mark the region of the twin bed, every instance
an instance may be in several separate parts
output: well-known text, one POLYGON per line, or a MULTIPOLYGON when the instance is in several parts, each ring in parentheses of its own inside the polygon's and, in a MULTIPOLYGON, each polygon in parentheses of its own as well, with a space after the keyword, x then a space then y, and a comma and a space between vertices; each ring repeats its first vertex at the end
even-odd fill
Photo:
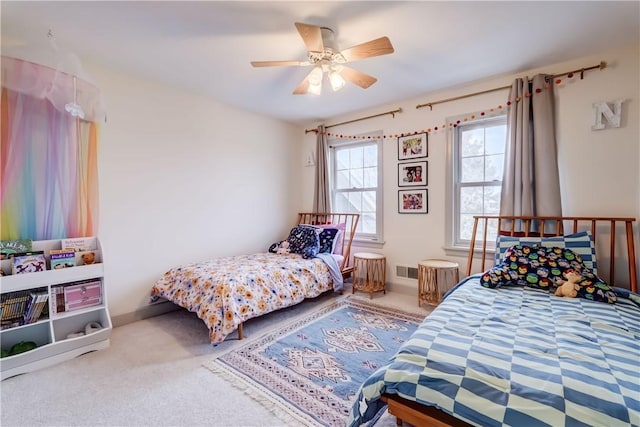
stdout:
MULTIPOLYGON (((299 213, 298 224, 290 234, 289 241, 295 229, 312 227, 320 233, 318 243, 320 252, 309 258, 305 258, 299 253, 280 254, 272 253, 261 253, 221 258, 181 266, 170 269, 156 282, 151 291, 152 299, 164 298, 196 314, 208 326, 211 344, 219 344, 233 331, 238 330, 238 338, 242 340, 242 324, 249 319, 302 302, 305 298, 313 298, 331 289, 341 291, 342 279, 349 276, 353 269, 350 260, 352 239, 355 234, 360 214, 348 213, 299 213)), ((303 252, 306 248, 302 248, 297 252, 303 252)))
POLYGON ((538 237, 533 236, 534 217, 498 217, 480 216, 475 219, 472 241, 475 245, 478 228, 482 229, 481 248, 471 247, 466 277, 445 298, 390 361, 367 378, 356 396, 347 425, 353 427, 375 420, 386 407, 401 426, 403 420, 415 426, 450 426, 467 425, 490 426, 640 426, 640 301, 638 297, 633 222, 631 218, 600 218, 552 217, 539 222, 538 237), (594 280, 583 287, 592 291, 577 298, 556 297, 547 286, 549 275, 590 264, 581 272, 601 277, 608 257, 609 263, 608 283, 613 285, 613 300, 597 300, 605 294, 606 284, 594 280), (499 265, 493 268, 494 260, 488 261, 487 231, 490 227, 502 231, 497 247, 499 265), (636 294, 615 286, 615 268, 626 255, 629 288, 636 294), (490 270, 514 272, 513 281, 494 285, 490 270), (471 274, 473 259, 479 255, 482 259, 480 274, 471 274), (512 224, 515 219, 524 223, 524 230, 518 234, 512 224), (627 251, 618 257, 615 251, 626 242, 627 251), (627 235, 621 243, 615 239, 617 233, 627 235), (525 249, 518 253, 509 248, 525 249))

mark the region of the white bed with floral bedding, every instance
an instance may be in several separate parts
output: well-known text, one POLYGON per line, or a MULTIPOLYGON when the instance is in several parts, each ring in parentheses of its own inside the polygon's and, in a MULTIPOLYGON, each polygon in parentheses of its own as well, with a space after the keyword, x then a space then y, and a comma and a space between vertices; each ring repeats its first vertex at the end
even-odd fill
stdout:
POLYGON ((209 330, 211 344, 218 344, 237 328, 241 340, 243 323, 252 318, 300 303, 307 298, 313 298, 329 290, 342 291, 342 277, 350 273, 349 256, 352 236, 355 232, 359 216, 355 214, 314 214, 300 213, 298 225, 291 230, 289 238, 294 254, 260 253, 219 258, 175 267, 166 272, 153 286, 151 292, 152 299, 166 299, 196 314, 205 324, 209 330), (315 227, 319 237, 317 242, 303 243, 292 237, 299 227, 307 229, 315 227), (331 241, 324 241, 321 237, 326 235, 325 230, 331 235, 331 241), (335 226, 341 233, 332 232, 335 226), (323 245, 327 247, 325 252, 321 252, 323 245), (313 245, 313 250, 309 251, 309 245, 313 245))

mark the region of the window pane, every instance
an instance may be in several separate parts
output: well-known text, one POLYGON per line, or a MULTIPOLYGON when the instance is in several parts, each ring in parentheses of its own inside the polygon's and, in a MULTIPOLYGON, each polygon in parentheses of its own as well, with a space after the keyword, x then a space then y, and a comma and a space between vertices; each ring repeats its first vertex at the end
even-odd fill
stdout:
POLYGON ((364 233, 375 234, 376 232, 376 213, 363 213, 360 218, 358 226, 359 231, 364 233))
POLYGON ((365 212, 375 212, 376 210, 376 192, 374 191, 367 191, 362 193, 363 197, 363 202, 362 211, 365 212))
POLYGON ((350 160, 349 167, 352 168, 361 168, 363 165, 363 147, 355 147, 357 148, 352 148, 348 151, 350 151, 350 160))
POLYGON ((349 171, 347 170, 337 171, 336 188, 340 189, 344 189, 349 188, 349 171))
POLYGON ((460 153, 461 157, 466 157, 484 154, 484 128, 476 128, 478 129, 466 130, 461 132, 460 153))
POLYGON ((360 169, 351 169, 350 172, 350 188, 362 188, 363 186, 364 179, 363 174, 363 169, 359 168, 360 169))
POLYGON ((366 188, 377 187, 377 167, 368 167, 364 169, 364 187, 366 188))
POLYGON ((500 125, 498 126, 491 126, 486 128, 485 138, 485 154, 500 154, 504 153, 505 149, 506 133, 506 125, 500 125))
POLYGON ((336 166, 337 170, 341 170, 348 169, 349 165, 349 150, 343 149, 339 149, 337 150, 336 151, 336 166))
POLYGON ((493 180, 501 181, 503 177, 504 158, 504 154, 499 154, 495 155, 487 155, 485 158, 485 181, 495 181, 493 180))
POLYGON ((460 164, 460 183, 475 182, 484 182, 483 165, 483 157, 470 157, 468 158, 462 158, 460 164))
MULTIPOLYGON (((459 236, 461 240, 470 240, 472 233, 474 220, 473 218, 473 214, 460 214, 460 229, 459 236)), ((482 236, 482 233, 478 233, 478 235, 482 236)))
POLYGON ((336 211, 341 212, 351 212, 353 211, 349 209, 350 207, 348 199, 348 193, 336 193, 335 198, 336 211))
POLYGON ((375 145, 368 145, 364 147, 363 146, 364 152, 364 164, 363 162, 364 167, 378 166, 377 165, 377 155, 378 155, 377 151, 377 146, 375 145))
POLYGON ((484 188, 484 214, 490 215, 493 214, 499 214, 500 206, 500 200, 501 186, 488 186, 484 188))
MULTIPOLYGON (((355 212, 359 212, 362 211, 362 193, 360 192, 350 192, 348 196, 349 198, 349 203, 352 209, 355 209, 355 212)), ((348 211, 351 212, 353 211, 348 211)))
POLYGON ((460 190, 460 212, 464 213, 477 215, 482 213, 483 199, 483 187, 462 187, 460 190))

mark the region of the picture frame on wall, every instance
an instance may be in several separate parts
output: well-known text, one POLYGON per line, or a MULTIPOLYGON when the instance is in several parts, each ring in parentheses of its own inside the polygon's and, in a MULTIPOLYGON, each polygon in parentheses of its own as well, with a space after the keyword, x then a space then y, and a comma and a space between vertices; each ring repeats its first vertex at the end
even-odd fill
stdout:
POLYGON ((398 190, 398 213, 428 213, 428 189, 412 189, 408 190, 398 190))
POLYGON ((428 185, 428 161, 418 161, 420 162, 402 163, 398 163, 398 187, 420 186, 424 186, 428 185))
POLYGON ((428 157, 428 134, 426 133, 409 135, 398 137, 398 161, 428 157))

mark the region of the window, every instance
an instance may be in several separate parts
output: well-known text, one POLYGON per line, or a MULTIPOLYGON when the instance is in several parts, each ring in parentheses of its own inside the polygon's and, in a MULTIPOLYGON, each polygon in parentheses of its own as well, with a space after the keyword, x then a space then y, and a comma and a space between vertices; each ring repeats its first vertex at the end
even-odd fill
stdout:
POLYGON ((382 131, 365 135, 373 138, 365 140, 350 140, 334 139, 330 140, 332 209, 337 212, 352 213, 360 213, 360 217, 355 238, 357 240, 373 241, 382 242, 382 170, 381 166, 382 146, 382 131))
MULTIPOLYGON (((499 214, 500 206, 500 197, 503 174, 505 149, 506 145, 506 115, 498 117, 461 125, 455 128, 453 134, 452 149, 450 153, 450 173, 452 188, 452 199, 449 205, 451 212, 448 227, 449 235, 448 242, 451 247, 468 247, 473 229, 474 215, 486 215, 499 214)), ((495 241, 497 224, 490 224, 487 233, 487 241, 495 241)), ((484 232, 480 222, 477 235, 480 240, 484 232)))

